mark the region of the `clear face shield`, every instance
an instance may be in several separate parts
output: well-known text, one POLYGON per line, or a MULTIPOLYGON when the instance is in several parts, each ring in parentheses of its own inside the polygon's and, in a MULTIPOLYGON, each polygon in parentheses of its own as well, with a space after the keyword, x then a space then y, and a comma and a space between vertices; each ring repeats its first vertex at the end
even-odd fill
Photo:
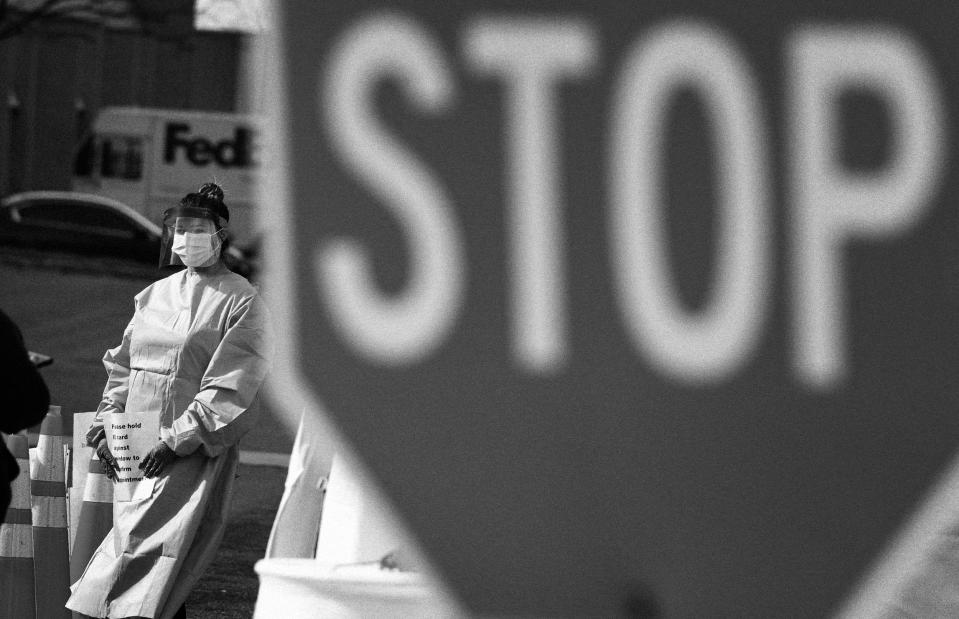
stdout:
POLYGON ((189 207, 177 207, 167 211, 164 218, 159 267, 172 266, 204 267, 214 265, 219 258, 226 232, 225 222, 208 210, 189 207))

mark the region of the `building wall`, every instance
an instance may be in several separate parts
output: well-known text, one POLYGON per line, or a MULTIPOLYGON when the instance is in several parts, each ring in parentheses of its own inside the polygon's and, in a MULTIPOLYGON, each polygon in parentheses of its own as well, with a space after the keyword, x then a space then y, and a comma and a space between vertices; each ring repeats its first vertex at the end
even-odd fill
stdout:
POLYGON ((31 189, 69 189, 74 151, 99 108, 111 105, 128 105, 216 111, 235 111, 237 105, 243 34, 205 31, 155 32, 86 22, 44 19, 30 25, 24 33, 0 39, 0 196, 31 189))

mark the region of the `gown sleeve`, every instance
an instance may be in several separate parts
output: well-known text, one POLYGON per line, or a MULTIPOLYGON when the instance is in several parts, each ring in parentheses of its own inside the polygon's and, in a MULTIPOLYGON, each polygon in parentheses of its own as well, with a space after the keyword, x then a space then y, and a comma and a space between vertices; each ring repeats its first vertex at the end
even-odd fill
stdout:
POLYGON ((121 342, 117 347, 107 350, 103 358, 103 364, 108 376, 101 400, 88 436, 102 428, 104 424, 102 416, 106 413, 123 413, 126 404, 130 371, 130 344, 133 328, 134 320, 131 319, 124 331, 121 342))
POLYGON ((258 415, 257 394, 272 364, 273 348, 267 309, 259 296, 254 295, 241 302, 231 313, 226 332, 216 349, 200 383, 200 390, 185 412, 173 421, 170 433, 163 440, 179 456, 188 455, 201 448, 209 456, 219 455, 239 440, 256 423, 258 415))

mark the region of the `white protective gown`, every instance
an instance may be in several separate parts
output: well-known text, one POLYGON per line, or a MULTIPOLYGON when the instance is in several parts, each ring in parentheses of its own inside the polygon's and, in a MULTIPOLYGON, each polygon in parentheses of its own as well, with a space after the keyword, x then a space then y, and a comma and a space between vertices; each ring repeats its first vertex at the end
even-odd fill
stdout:
POLYGON ((273 353, 266 308, 254 288, 244 278, 219 265, 213 272, 201 274, 183 270, 151 285, 135 296, 135 314, 124 332, 121 345, 106 352, 103 360, 109 376, 95 422, 102 426, 102 413, 159 410, 161 420, 157 435, 179 456, 160 473, 150 499, 114 504, 114 527, 93 555, 80 579, 73 586, 67 608, 92 617, 169 617, 178 610, 213 557, 224 532, 238 461, 238 439, 257 422, 256 395, 270 367, 273 353))

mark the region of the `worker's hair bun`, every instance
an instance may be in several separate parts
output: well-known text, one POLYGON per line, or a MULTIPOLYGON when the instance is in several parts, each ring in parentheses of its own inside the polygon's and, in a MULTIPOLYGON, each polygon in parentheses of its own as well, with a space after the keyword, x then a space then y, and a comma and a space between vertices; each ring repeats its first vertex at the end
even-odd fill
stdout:
POLYGON ((193 192, 186 195, 180 202, 180 206, 205 209, 215 214, 223 221, 229 221, 229 211, 224 201, 224 193, 221 187, 214 182, 209 182, 202 185, 197 192, 193 192))
POLYGON ((223 202, 224 197, 224 193, 221 187, 215 183, 204 183, 199 189, 197 193, 203 196, 218 202, 223 202))

